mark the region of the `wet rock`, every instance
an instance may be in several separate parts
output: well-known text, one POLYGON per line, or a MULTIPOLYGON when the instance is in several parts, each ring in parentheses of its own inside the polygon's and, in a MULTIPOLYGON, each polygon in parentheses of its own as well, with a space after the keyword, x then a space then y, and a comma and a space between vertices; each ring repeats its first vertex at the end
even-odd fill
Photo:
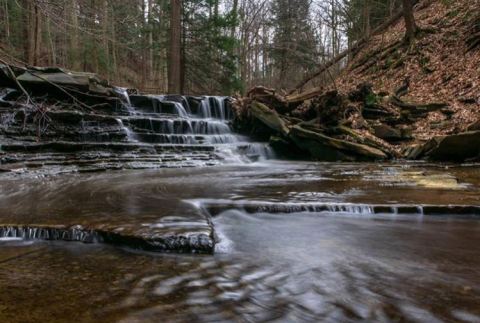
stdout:
POLYGON ((283 157, 294 160, 297 159, 303 160, 308 159, 308 155, 305 151, 300 149, 295 143, 288 139, 286 139, 276 136, 272 136, 270 139, 270 145, 274 150, 278 156, 283 157))
POLYGON ((105 229, 86 228, 80 225, 76 225, 69 227, 61 225, 54 226, 40 225, 0 225, 0 238, 20 238, 24 240, 35 240, 60 241, 90 243, 105 243, 137 249, 156 252, 200 253, 213 254, 215 244, 211 234, 169 235, 156 234, 154 230, 152 232, 115 230, 115 228, 105 229))
POLYGON ((71 87, 81 90, 104 95, 114 95, 113 89, 108 83, 107 81, 103 80, 97 75, 93 73, 79 72, 73 72, 54 67, 41 68, 37 67, 31 67, 18 76, 16 80, 28 87, 33 88, 37 88, 40 86, 51 87, 52 83, 57 85, 71 87))
POLYGON ((311 212, 312 213, 319 213, 324 212, 333 213, 360 214, 365 216, 377 214, 390 215, 398 216, 399 214, 406 215, 429 215, 433 216, 442 215, 450 215, 454 214, 457 217, 463 217, 467 218, 480 216, 480 207, 471 205, 434 205, 390 204, 363 204, 341 203, 282 203, 250 202, 246 203, 231 201, 225 201, 221 203, 208 203, 203 206, 208 213, 214 217, 228 210, 237 209, 250 214, 261 213, 268 213, 272 214, 285 213, 283 214, 311 212))
POLYGON ((480 155, 480 131, 472 131, 454 135, 438 137, 434 138, 425 145, 423 154, 430 159, 438 161, 453 161, 460 162, 479 157, 480 155))

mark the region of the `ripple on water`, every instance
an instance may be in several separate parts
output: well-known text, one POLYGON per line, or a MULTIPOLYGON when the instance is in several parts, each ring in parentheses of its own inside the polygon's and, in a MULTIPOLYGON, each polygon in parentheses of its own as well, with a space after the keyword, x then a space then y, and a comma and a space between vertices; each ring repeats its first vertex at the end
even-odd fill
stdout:
MULTIPOLYGON (((443 170, 463 184, 455 189, 435 186, 382 185, 385 176, 373 176, 368 182, 362 178, 375 171, 382 173, 382 166, 370 165, 358 166, 298 163, 274 163, 235 167, 147 172, 116 173, 2 181, 0 188, 0 217, 9 225, 13 220, 29 223, 64 224, 71 221, 97 225, 114 224, 120 229, 140 225, 146 237, 152 228, 163 234, 187 232, 197 226, 203 233, 212 220, 219 240, 216 256, 169 255, 146 253, 130 249, 110 248, 99 244, 89 245, 42 242, 0 241, 0 288, 10 292, 0 294, 0 314, 1 321, 31 321, 31 316, 73 318, 83 321, 125 322, 190 321, 324 321, 337 322, 364 321, 478 321, 480 298, 480 234, 478 220, 448 215, 437 220, 423 214, 416 206, 425 204, 440 205, 456 204, 479 205, 478 171, 443 170), (373 214, 367 207, 403 204, 409 207, 410 216, 373 214), (206 217, 201 206, 223 204, 213 219, 206 217), (331 206, 320 212, 302 208, 313 204, 331 206)), ((390 177, 408 168, 387 166, 384 173, 390 177)), ((428 174, 440 171, 417 166, 428 174)))

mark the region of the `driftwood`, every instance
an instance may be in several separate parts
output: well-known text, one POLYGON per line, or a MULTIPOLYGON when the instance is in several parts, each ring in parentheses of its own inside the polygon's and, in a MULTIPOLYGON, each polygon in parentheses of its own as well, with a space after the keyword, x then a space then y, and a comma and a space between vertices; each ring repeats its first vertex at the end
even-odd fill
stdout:
MULTIPOLYGON (((317 132, 310 130, 304 128, 298 125, 292 127, 291 131, 294 138, 301 138, 314 141, 331 148, 336 149, 344 153, 348 154, 352 154, 361 156, 367 159, 386 159, 389 157, 384 152, 376 148, 367 145, 355 143, 343 140, 333 138, 317 132)), ((316 149, 316 146, 311 148, 316 149)))
POLYGON ((403 101, 396 96, 391 96, 389 102, 393 105, 401 109, 401 113, 405 115, 406 114, 411 116, 422 117, 426 115, 431 112, 438 111, 445 112, 443 113, 448 114, 448 108, 450 107, 448 103, 442 102, 437 102, 425 104, 413 103, 408 103, 403 101))

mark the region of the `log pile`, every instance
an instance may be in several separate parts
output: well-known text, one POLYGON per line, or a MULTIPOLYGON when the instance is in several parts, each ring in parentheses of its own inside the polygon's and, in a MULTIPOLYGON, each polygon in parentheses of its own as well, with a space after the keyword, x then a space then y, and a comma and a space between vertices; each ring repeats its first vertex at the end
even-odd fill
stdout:
MULTIPOLYGON (((393 93, 376 93, 370 84, 359 84, 356 89, 348 93, 341 93, 335 90, 327 90, 316 88, 300 93, 283 95, 272 89, 257 87, 249 91, 247 97, 235 99, 233 103, 238 116, 236 123, 238 129, 252 133, 252 124, 265 138, 269 137, 273 146, 279 148, 283 154, 302 152, 314 160, 339 161, 366 161, 408 158, 415 159, 432 156, 441 160, 441 151, 448 151, 448 142, 458 142, 458 140, 441 140, 437 143, 420 143, 412 137, 412 126, 418 119, 427 117, 431 112, 441 113, 447 118, 451 116, 452 112, 448 104, 442 102, 420 103, 408 102, 402 98, 408 93, 409 81, 405 80, 404 85, 393 93)), ((476 138, 476 132, 472 136, 476 138)))

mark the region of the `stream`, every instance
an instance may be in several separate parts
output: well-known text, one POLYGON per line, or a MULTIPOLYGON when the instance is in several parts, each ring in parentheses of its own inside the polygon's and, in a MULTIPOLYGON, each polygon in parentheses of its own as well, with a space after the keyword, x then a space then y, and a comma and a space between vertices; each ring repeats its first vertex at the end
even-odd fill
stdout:
MULTIPOLYGON (((162 122, 165 111, 130 111, 128 115, 114 118, 112 125, 124 137, 122 144, 136 147, 140 144, 215 146, 215 163, 206 157, 172 158, 171 164, 180 163, 182 167, 157 168, 158 160, 127 161, 131 167, 115 171, 108 167, 96 172, 99 163, 88 164, 88 171, 72 171, 73 166, 51 163, 41 169, 27 170, 20 168, 0 176, 0 318, 4 322, 271 322, 480 322, 480 168, 476 165, 447 165, 423 163, 322 163, 275 160, 268 147, 233 134, 226 126, 229 112, 219 103, 210 108, 202 103, 198 112, 189 111, 179 102, 170 104, 180 120, 162 122), (187 134, 180 133, 180 123, 187 134), (153 144, 144 138, 154 138, 153 144)), ((101 165, 113 163, 111 157, 101 165)))

